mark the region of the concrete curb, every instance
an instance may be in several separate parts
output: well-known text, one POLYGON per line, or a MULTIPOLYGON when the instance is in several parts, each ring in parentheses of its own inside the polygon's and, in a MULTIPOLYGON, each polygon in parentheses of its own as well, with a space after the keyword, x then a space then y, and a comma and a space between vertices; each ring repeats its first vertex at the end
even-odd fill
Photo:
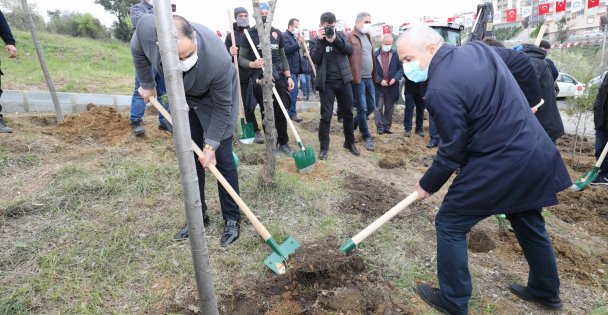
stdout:
MULTIPOLYGON (((5 90, 0 101, 3 108, 3 112, 7 114, 16 113, 55 112, 52 98, 49 92, 39 91, 27 91, 5 90)), ((119 111, 129 110, 131 102, 131 95, 125 95, 90 94, 80 93, 70 93, 58 92, 58 98, 64 114, 77 113, 86 111, 86 106, 91 103, 96 105, 113 107, 119 111)))

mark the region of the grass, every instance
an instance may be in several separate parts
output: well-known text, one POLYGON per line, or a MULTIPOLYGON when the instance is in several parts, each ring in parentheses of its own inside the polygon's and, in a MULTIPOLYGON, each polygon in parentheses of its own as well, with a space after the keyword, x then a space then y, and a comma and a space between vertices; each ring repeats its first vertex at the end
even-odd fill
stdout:
MULTIPOLYGON (((49 71, 57 90, 61 92, 96 93, 127 95, 132 93, 134 76, 134 67, 132 61, 129 44, 116 41, 107 41, 79 38, 42 32, 39 35, 43 52, 49 71)), ((4 90, 48 90, 45 78, 42 71, 30 32, 18 31, 12 32, 17 42, 18 58, 14 60, 3 58, 2 63, 2 69, 5 74, 3 84, 4 90)))

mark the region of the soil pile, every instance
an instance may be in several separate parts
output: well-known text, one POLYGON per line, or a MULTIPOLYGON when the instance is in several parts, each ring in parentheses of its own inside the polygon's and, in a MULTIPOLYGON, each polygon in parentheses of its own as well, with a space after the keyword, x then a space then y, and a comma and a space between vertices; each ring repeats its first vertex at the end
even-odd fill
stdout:
POLYGON ((608 193, 604 187, 587 186, 583 191, 577 192, 568 189, 558 194, 560 204, 551 208, 551 212, 567 223, 580 225, 586 230, 593 234, 608 238, 608 193))
MULTIPOLYGON (((318 133, 319 129, 319 120, 317 119, 313 119, 311 120, 306 120, 300 123, 299 125, 304 129, 310 132, 318 133)), ((342 123, 341 123, 336 120, 332 120, 330 126, 330 133, 333 134, 342 134, 343 132, 342 123)))
POLYGON ((130 135, 130 123, 128 119, 117 112, 114 108, 89 104, 86 112, 76 115, 66 117, 64 121, 58 128, 57 133, 62 139, 72 143, 97 143, 99 142, 112 145, 119 143, 127 139, 130 135))
POLYGON ((404 166, 405 165, 405 161, 401 157, 392 155, 384 155, 378 162, 379 167, 385 169, 392 169, 404 166))
POLYGON ((354 253, 347 255, 340 251, 337 244, 327 241, 304 244, 290 258, 286 275, 275 276, 264 281, 237 289, 232 301, 225 305, 225 314, 245 315, 262 314, 347 314, 356 315, 381 314, 385 315, 398 314, 413 314, 416 313, 403 304, 396 288, 385 282, 365 272, 365 266, 362 259, 354 253))
MULTIPOLYGON (((362 177, 354 174, 346 175, 345 183, 342 187, 348 192, 348 196, 338 206, 340 214, 344 212, 354 214, 361 214, 362 219, 375 218, 381 215, 390 209, 402 200, 408 196, 404 192, 400 191, 393 187, 394 183, 387 184, 376 179, 362 177)), ((403 212, 396 216, 404 216, 403 212)))

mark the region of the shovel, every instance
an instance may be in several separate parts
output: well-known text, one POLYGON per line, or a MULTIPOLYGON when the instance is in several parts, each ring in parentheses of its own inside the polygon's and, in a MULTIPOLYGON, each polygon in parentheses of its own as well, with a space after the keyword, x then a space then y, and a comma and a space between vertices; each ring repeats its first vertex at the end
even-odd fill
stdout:
POLYGON ((587 172, 572 185, 571 188, 574 191, 581 191, 591 183, 597 176, 600 168, 608 152, 608 142, 604 147, 604 148, 599 158, 594 167, 591 171, 587 172))
POLYGON ((406 198, 400 202, 364 229, 342 245, 340 248, 340 250, 347 254, 356 248, 358 244, 373 233, 379 228, 403 210, 416 201, 419 195, 417 191, 412 193, 406 198))
MULTIPOLYGON (((244 113, 244 107, 243 98, 240 87, 238 89, 239 104, 240 104, 239 110, 240 122, 241 131, 239 135, 239 141, 245 144, 249 144, 253 143, 255 136, 254 128, 252 123, 245 122, 244 113)), ((237 80, 240 85, 240 78, 238 60, 238 56, 233 56, 233 62, 236 70, 237 76, 237 80)), ((228 8, 229 24, 229 29, 232 28, 232 16, 230 11, 228 8)), ((230 32, 233 47, 236 47, 234 32, 230 32)))
MULTIPOLYGON (((288 256, 294 253, 296 249, 300 247, 301 244, 291 236, 282 244, 278 243, 264 226, 260 222, 240 197, 214 165, 209 165, 208 168, 233 199, 239 206, 241 210, 251 222, 258 233, 271 248, 273 252, 265 259, 264 263, 277 274, 284 274, 286 270, 286 264, 288 260, 288 256)), ((172 120, 170 115, 158 102, 155 97, 151 97, 150 102, 165 118, 168 122, 172 124, 172 120)), ((200 157, 204 156, 202 151, 195 142, 191 140, 194 152, 200 157)))
MULTIPOLYGON (((295 161, 296 167, 299 173, 309 173, 313 171, 316 162, 316 158, 315 153, 312 147, 305 147, 295 127, 292 122, 278 93, 275 87, 273 85, 273 93, 275 98, 278 102, 282 111, 291 130, 296 139, 299 149, 295 151, 292 155, 295 161)), ((246 28, 244 32, 257 59, 260 59, 260 56, 246 28)))

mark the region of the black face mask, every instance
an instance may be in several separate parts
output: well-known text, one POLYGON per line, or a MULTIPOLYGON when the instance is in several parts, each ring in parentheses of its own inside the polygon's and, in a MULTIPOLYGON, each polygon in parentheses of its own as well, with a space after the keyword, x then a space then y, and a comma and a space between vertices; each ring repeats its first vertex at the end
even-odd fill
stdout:
POLYGON ((261 17, 264 24, 265 22, 266 24, 267 18, 267 16, 263 16, 261 17))

